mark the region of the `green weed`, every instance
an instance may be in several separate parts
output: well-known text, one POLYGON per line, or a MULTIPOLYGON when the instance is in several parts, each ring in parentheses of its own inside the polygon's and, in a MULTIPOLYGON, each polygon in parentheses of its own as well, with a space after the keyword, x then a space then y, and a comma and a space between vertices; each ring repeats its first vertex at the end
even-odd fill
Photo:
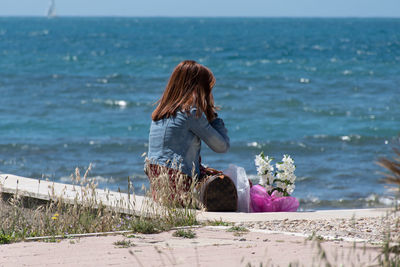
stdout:
POLYGON ((230 227, 228 230, 227 228, 227 232, 248 232, 250 231, 246 228, 242 226, 234 226, 230 227))
POLYGON ((135 246, 135 245, 132 241, 128 240, 120 240, 113 243, 113 244, 118 247, 121 248, 127 248, 135 246))
POLYGON ((178 229, 180 230, 176 230, 173 234, 173 236, 177 237, 190 238, 188 239, 194 238, 196 237, 196 233, 193 231, 189 229, 188 230, 182 229, 178 229))

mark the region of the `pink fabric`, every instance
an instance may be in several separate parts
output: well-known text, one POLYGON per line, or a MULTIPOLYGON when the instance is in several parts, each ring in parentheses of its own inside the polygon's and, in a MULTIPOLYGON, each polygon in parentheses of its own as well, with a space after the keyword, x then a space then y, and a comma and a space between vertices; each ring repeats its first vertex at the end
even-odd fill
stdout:
POLYGON ((278 197, 273 195, 271 196, 267 193, 266 189, 260 185, 256 185, 251 187, 250 192, 250 196, 252 212, 292 212, 297 211, 298 207, 299 207, 299 203, 297 199, 293 197, 278 197))

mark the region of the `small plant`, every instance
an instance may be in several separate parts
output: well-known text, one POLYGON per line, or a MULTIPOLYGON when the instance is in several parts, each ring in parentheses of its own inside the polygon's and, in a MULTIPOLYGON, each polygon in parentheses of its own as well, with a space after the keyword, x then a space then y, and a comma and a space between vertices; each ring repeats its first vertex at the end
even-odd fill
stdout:
POLYGON ((218 220, 209 221, 205 222, 204 225, 213 226, 230 226, 233 224, 229 222, 222 221, 222 219, 218 220))
MULTIPOLYGON (((394 148, 396 155, 393 159, 380 158, 377 164, 385 168, 390 173, 384 173, 385 178, 381 181, 388 184, 395 185, 391 189, 394 193, 396 198, 394 210, 391 212, 395 213, 398 212, 399 208, 397 199, 400 198, 400 149, 394 148)), ((382 247, 381 252, 379 256, 379 262, 381 266, 387 267, 396 266, 400 266, 400 240, 395 240, 391 237, 391 233, 390 229, 391 228, 387 229, 386 238, 382 247)), ((396 227, 398 227, 399 219, 397 219, 396 227)))
POLYGON ((396 245, 392 245, 388 242, 385 242, 382 248, 381 253, 379 256, 379 261, 380 265, 385 267, 400 266, 400 243, 396 245))
POLYGON ((50 243, 56 243, 62 241, 59 239, 54 238, 56 237, 49 237, 51 238, 44 239, 43 242, 50 243))
POLYGON ((313 231, 312 235, 310 235, 307 239, 307 240, 312 241, 320 241, 320 242, 325 240, 323 236, 319 235, 318 235, 314 232, 313 231))
POLYGON ((166 226, 159 220, 150 218, 145 218, 137 217, 127 221, 127 225, 126 227, 134 232, 138 233, 149 234, 158 233, 164 230, 165 230, 166 226))
POLYGON ((232 226, 231 228, 227 229, 227 232, 238 232, 245 233, 243 232, 248 232, 250 231, 246 228, 242 226, 232 226))
POLYGON ((133 234, 126 234, 125 237, 128 238, 136 238, 137 236, 133 234))
POLYGON ((377 163, 377 164, 385 168, 390 172, 388 173, 384 173, 385 178, 381 181, 385 183, 395 185, 392 189, 399 198, 400 196, 400 150, 394 148, 394 152, 395 152, 397 156, 392 159, 382 158, 381 157, 377 163))
POLYGON ((196 237, 196 233, 193 231, 189 229, 188 230, 182 229, 178 229, 180 230, 176 230, 173 234, 173 236, 177 237, 190 238, 188 239, 194 238, 196 237))
POLYGON ((13 237, 11 235, 7 234, 6 235, 4 231, 3 231, 1 232, 0 233, 0 244, 8 244, 12 242, 13 241, 13 237))
POLYGON ((113 243, 113 244, 118 247, 121 248, 127 248, 135 246, 135 245, 132 241, 128 240, 120 240, 113 243))

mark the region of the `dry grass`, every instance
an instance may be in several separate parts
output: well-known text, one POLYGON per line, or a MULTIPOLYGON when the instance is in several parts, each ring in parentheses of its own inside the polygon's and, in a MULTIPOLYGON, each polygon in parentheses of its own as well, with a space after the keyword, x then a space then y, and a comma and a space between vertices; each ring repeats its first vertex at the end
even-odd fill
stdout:
MULTIPOLYGON (((397 201, 400 197, 400 149, 394 148, 395 155, 392 159, 384 158, 380 158, 377 163, 388 171, 387 173, 384 173, 384 177, 382 180, 382 182, 392 185, 391 191, 395 193, 396 198, 394 211, 393 209, 392 214, 398 214, 399 210, 398 203, 397 201)), ((400 227, 399 223, 399 218, 397 218, 395 229, 388 228, 386 231, 386 235, 387 237, 382 248, 380 257, 379 258, 379 262, 380 266, 390 267, 393 266, 400 266, 400 240, 393 240, 391 232, 394 231, 399 231, 400 227)))
POLYGON ((393 159, 382 158, 381 157, 377 163, 384 168, 390 172, 384 174, 385 177, 382 180, 382 182, 396 186, 393 189, 399 198, 400 196, 400 150, 394 148, 394 151, 396 155, 393 159))
MULTIPOLYGON (((167 174, 163 169, 158 179, 158 184, 152 189, 157 190, 159 198, 157 204, 150 200, 142 206, 142 211, 140 215, 123 215, 118 207, 108 208, 95 198, 95 192, 97 185, 96 180, 87 178, 91 168, 90 165, 82 177, 78 168, 71 177, 74 184, 80 185, 81 191, 75 198, 73 203, 67 203, 59 196, 55 195, 53 190, 49 201, 40 201, 30 198, 26 198, 16 195, 0 194, 0 244, 19 241, 28 237, 49 236, 66 236, 76 234, 119 231, 125 230, 143 233, 154 233, 170 229, 173 227, 197 224, 195 211, 192 207, 196 202, 193 198, 195 189, 191 185, 191 191, 172 201, 167 196, 171 194, 170 188, 165 186, 164 181, 167 174), (183 203, 184 207, 179 207, 178 202, 183 203)), ((177 183, 178 187, 182 185, 182 177, 177 177, 177 183)))
MULTIPOLYGON (((153 201, 148 201, 143 207, 143 213, 150 217, 162 220, 169 225, 178 226, 192 225, 197 224, 196 217, 196 209, 203 207, 198 198, 196 188, 197 182, 196 178, 190 179, 185 175, 179 172, 171 176, 169 168, 158 166, 157 173, 159 174, 151 176, 150 183, 150 192, 148 192, 148 200, 153 199, 153 201)), ((151 175, 152 171, 149 166, 147 163, 145 172, 151 175)))

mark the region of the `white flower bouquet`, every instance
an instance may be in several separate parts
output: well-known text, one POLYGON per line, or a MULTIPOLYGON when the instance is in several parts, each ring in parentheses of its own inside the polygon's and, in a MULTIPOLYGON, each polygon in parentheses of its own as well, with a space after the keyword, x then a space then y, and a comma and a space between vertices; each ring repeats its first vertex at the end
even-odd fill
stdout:
POLYGON ((266 157, 262 151, 260 154, 255 157, 255 164, 257 167, 257 172, 260 178, 259 184, 265 188, 269 195, 273 194, 277 197, 286 196, 290 196, 293 192, 295 188, 294 181, 295 183, 296 176, 294 175, 295 167, 293 159, 288 155, 284 155, 281 162, 275 163, 275 169, 272 163, 273 159, 267 156, 266 157))

